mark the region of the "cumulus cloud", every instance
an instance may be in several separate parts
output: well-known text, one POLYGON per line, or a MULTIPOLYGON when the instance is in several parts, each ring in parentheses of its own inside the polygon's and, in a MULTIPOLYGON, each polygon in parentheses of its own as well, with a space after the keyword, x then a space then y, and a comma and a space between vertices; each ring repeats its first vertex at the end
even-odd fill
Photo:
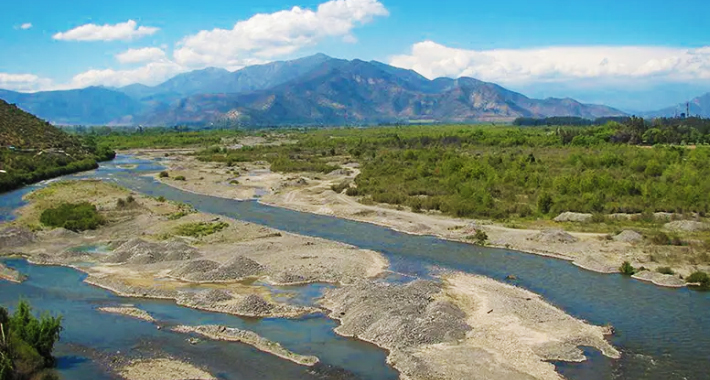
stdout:
POLYGON ((151 62, 143 66, 134 69, 118 70, 111 69, 95 70, 89 70, 74 76, 68 88, 81 88, 98 85, 119 87, 131 84, 138 83, 149 85, 155 85, 161 83, 177 74, 186 71, 183 67, 167 60, 165 61, 151 62))
POLYGON ((280 56, 291 54, 307 46, 311 46, 328 37, 341 37, 346 41, 355 41, 351 33, 355 27, 369 23, 376 17, 389 15, 384 5, 377 0, 333 0, 320 4, 315 11, 298 7, 269 14, 257 14, 247 20, 237 22, 232 29, 222 29, 204 30, 183 39, 174 53, 174 58, 177 63, 191 67, 219 66, 234 69, 280 56))
POLYGON ((117 60, 121 63, 127 64, 134 63, 154 62, 159 61, 166 60, 166 55, 163 49, 152 47, 144 47, 146 48, 134 49, 130 49, 126 51, 116 55, 117 60))
POLYGON ((20 29, 25 30, 27 30, 33 27, 34 26, 30 23, 22 23, 24 24, 20 25, 20 29))
POLYGON ((0 71, 0 89, 5 89, 9 90, 26 92, 37 91, 51 86, 52 82, 50 79, 40 77, 33 74, 21 74, 1 73, 0 71))
POLYGON ((410 54, 390 57, 390 64, 399 67, 412 69, 429 78, 470 76, 483 80, 501 83, 537 83, 570 82, 581 80, 591 80, 606 83, 622 80, 644 79, 648 81, 658 80, 684 82, 690 82, 696 80, 710 80, 710 47, 695 49, 656 47, 623 46, 619 47, 592 46, 588 47, 553 47, 528 49, 472 50, 452 48, 430 41, 425 41, 413 45, 410 54))
POLYGON ((98 25, 94 24, 86 24, 64 32, 57 33, 52 37, 56 40, 79 41, 102 41, 125 40, 130 40, 154 34, 160 29, 155 27, 138 26, 137 22, 133 20, 129 20, 123 23, 98 25))

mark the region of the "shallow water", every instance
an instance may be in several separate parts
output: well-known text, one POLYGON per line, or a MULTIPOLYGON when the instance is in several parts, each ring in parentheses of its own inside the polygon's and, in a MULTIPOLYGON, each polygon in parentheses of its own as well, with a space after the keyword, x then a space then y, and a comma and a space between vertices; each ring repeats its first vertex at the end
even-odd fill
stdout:
POLYGON ((117 297, 107 291, 82 283, 85 275, 70 268, 37 266, 29 264, 23 260, 4 260, 5 264, 29 276, 23 284, 0 282, 0 304, 12 307, 21 299, 27 300, 36 308, 63 315, 65 328, 57 351, 60 373, 67 379, 112 379, 95 364, 85 359, 72 347, 85 346, 104 353, 121 352, 125 353, 148 352, 156 349, 180 357, 189 358, 191 362, 205 367, 222 379, 329 379, 351 378, 374 379, 397 379, 397 372, 385 364, 386 352, 366 343, 337 336, 332 330, 338 325, 321 314, 296 320, 278 319, 247 319, 224 314, 207 312, 181 307, 170 301, 152 300, 117 297), (243 344, 205 340, 194 346, 186 342, 187 335, 170 332, 166 329, 159 330, 151 323, 124 316, 98 312, 97 307, 121 304, 130 304, 147 311, 166 325, 179 325, 219 324, 251 330, 300 354, 318 356, 324 364, 314 369, 319 374, 312 374, 310 368, 286 361, 243 344))
MULTIPOLYGON (((144 163, 134 170, 122 170, 110 162, 88 176, 105 178, 146 194, 186 202, 203 211, 227 216, 291 232, 334 240, 381 252, 389 258, 392 271, 401 274, 390 276, 404 281, 410 276, 427 277, 433 268, 442 267, 480 274, 501 280, 511 273, 517 276, 516 284, 539 294, 552 303, 577 317, 598 325, 611 323, 617 331, 611 342, 623 352, 621 360, 611 360, 591 351, 588 362, 571 364, 558 364, 559 371, 571 379, 706 379, 710 358, 710 294, 684 289, 667 289, 621 276, 600 274, 580 269, 565 261, 501 249, 486 248, 424 236, 412 236, 374 225, 266 206, 252 201, 242 202, 189 193, 162 184, 148 177, 140 177, 135 174, 154 164, 144 163)), ((8 195, 10 204, 15 196, 10 193, 0 197, 0 205, 8 195)), ((357 367, 367 367, 377 363, 362 361, 357 367)), ((126 157, 119 157, 119 163, 136 162, 126 157)))

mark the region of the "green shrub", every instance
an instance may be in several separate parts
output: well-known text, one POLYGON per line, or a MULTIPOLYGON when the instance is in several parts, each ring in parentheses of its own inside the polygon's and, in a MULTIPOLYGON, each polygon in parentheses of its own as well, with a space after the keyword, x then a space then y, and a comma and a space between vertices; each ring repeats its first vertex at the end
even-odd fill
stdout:
POLYGON ((669 275, 673 275, 676 273, 669 267, 660 267, 656 269, 657 272, 662 274, 669 275))
POLYGON ((122 208, 126 207, 126 201, 124 199, 120 198, 117 201, 117 208, 122 208))
POLYGON ((213 223, 203 222, 198 222, 194 223, 189 223, 180 225, 175 228, 175 234, 182 236, 198 237, 202 237, 210 235, 218 232, 229 226, 229 224, 224 222, 217 222, 213 223))
POLYGON ((355 187, 349 187, 346 191, 346 195, 351 196, 356 196, 360 195, 360 191, 355 187))
POLYGON ((654 244, 659 245, 666 245, 679 246, 683 245, 683 242, 678 235, 674 234, 669 235, 662 231, 658 231, 652 234, 650 241, 654 244))
POLYGON ((686 282, 699 284, 699 287, 703 289, 710 289, 710 276, 706 273, 701 271, 697 271, 686 278, 686 282))
POLYGON ((156 198, 157 201, 162 203, 166 201, 166 198, 164 196, 160 196, 156 198))
POLYGON ((553 204, 553 200, 551 195, 547 193, 542 193, 538 198, 537 202, 537 206, 538 210, 541 214, 548 214, 551 210, 553 204))
POLYGON ((634 275, 636 273, 636 269, 627 261, 624 261, 620 267, 620 271, 623 275, 630 276, 634 275))
POLYGON ((88 202, 76 203, 78 204, 64 203, 57 207, 44 210, 40 217, 40 222, 44 225, 52 227, 60 227, 77 232, 81 231, 97 229, 101 225, 105 223, 104 219, 98 212, 95 206, 88 202))
POLYGON ((183 176, 182 175, 174 177, 174 180, 181 181, 186 181, 186 178, 183 176))
POLYGON ((61 323, 62 317, 53 317, 48 314, 43 314, 39 319, 32 315, 32 309, 26 301, 20 301, 12 317, 5 308, 0 307, 0 380, 18 380, 31 379, 43 380, 58 379, 57 375, 48 369, 55 365, 55 359, 52 355, 53 348, 58 339, 62 328, 61 323))
POLYGON ((606 215, 605 215, 602 213, 594 213, 592 216, 592 222, 595 223, 605 223, 606 221, 606 215))
POLYGON ((335 184, 331 186, 331 189, 335 192, 339 194, 343 192, 342 191, 350 187, 350 182, 346 180, 347 181, 343 181, 338 184, 335 184))
POLYGON ((166 171, 161 171, 159 174, 159 178, 169 178, 169 173, 166 171))
POLYGON ((488 240, 488 236, 486 232, 480 229, 477 229, 474 235, 469 235, 471 236, 466 237, 466 239, 474 241, 475 244, 480 245, 486 245, 486 244, 488 240))

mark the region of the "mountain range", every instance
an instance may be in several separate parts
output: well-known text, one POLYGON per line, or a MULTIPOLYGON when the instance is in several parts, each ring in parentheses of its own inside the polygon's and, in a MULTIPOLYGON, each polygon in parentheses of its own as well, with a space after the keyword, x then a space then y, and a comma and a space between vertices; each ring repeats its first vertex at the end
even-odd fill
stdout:
POLYGON ((687 103, 683 103, 657 111, 644 113, 644 116, 651 117, 672 117, 680 115, 682 113, 687 113, 691 116, 698 116, 708 118, 710 118, 710 92, 693 99, 687 103))
MULTIPOLYGON (((0 98, 56 124, 169 126, 176 125, 355 125, 382 123, 510 121, 518 117, 574 116, 588 118, 626 115, 622 111, 603 105, 583 104, 569 98, 533 99, 495 84, 465 77, 457 79, 441 78, 430 80, 413 71, 398 68, 374 61, 342 60, 319 54, 299 59, 252 66, 232 72, 214 67, 180 74, 156 86, 136 84, 118 88, 91 87, 77 90, 22 93, 0 90, 0 98)), ((698 99, 691 108, 691 114, 710 114, 710 94, 698 99)), ((656 114, 660 116, 669 110, 661 110, 656 114)))

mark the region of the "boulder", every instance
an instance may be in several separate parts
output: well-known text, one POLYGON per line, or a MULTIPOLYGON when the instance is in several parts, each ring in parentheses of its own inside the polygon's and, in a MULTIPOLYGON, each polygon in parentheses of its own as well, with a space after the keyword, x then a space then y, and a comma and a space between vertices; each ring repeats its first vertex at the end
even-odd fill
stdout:
POLYGON ((560 222, 573 222, 586 223, 591 222, 592 218, 592 214, 581 213, 569 212, 564 212, 556 217, 553 221, 560 222))
POLYGON ((678 232, 691 232, 706 231, 710 230, 710 224, 701 222, 685 220, 680 220, 668 223, 664 225, 664 229, 671 231, 678 232))
POLYGON ((637 243, 643 241, 643 236, 637 232, 635 231, 629 230, 625 230, 613 237, 613 240, 621 242, 633 243, 637 243))

